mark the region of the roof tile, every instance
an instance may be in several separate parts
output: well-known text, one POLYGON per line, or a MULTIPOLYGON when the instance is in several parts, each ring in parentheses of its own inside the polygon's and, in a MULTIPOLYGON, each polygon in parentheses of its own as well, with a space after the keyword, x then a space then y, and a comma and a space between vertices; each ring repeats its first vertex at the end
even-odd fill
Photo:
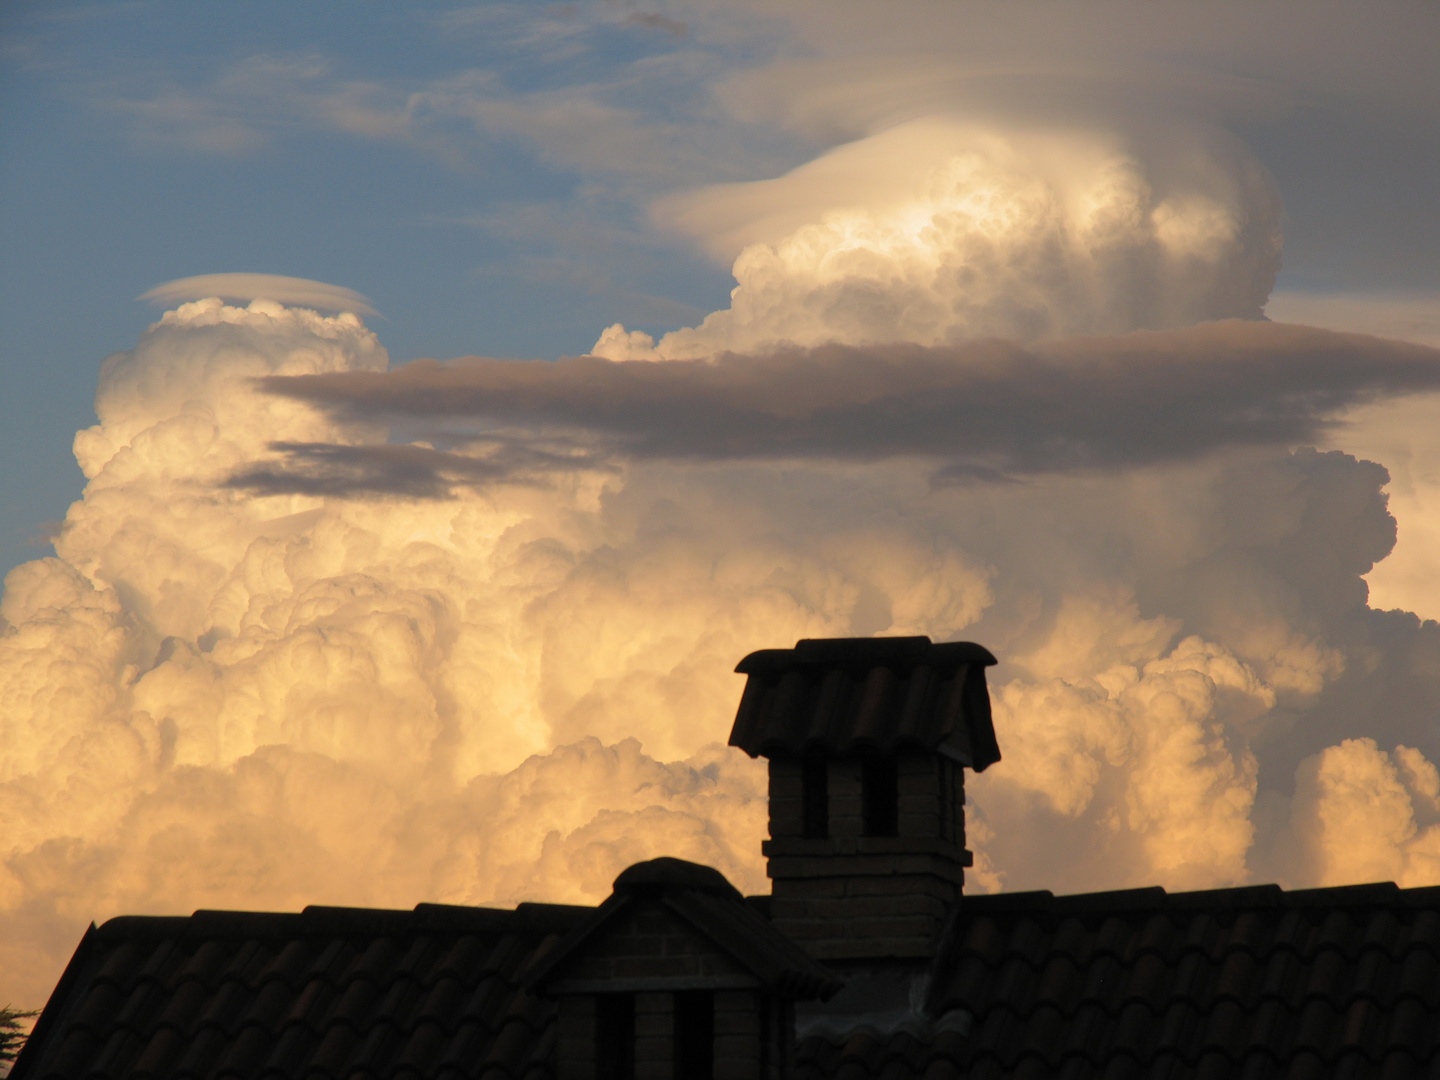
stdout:
POLYGON ((1261 1050, 1277 1050, 1290 1039, 1295 1023, 1295 1016, 1288 1003, 1273 996, 1262 1000, 1248 1013, 1250 1020, 1244 1043, 1237 1049, 1246 1054, 1261 1050))
POLYGON ((130 1065, 144 1046, 143 1040, 131 1029, 126 1027, 116 1027, 111 1029, 109 1036, 95 1057, 90 1071, 105 1076, 120 1076, 128 1073, 130 1065))
POLYGON ((1401 1049, 1396 1049, 1387 1054, 1381 1063, 1378 1080, 1415 1080, 1425 1074, 1415 1057, 1408 1051, 1401 1049))
POLYGON ((1140 1058, 1148 1058, 1151 1054, 1153 1038, 1158 1026, 1156 1013, 1148 1004, 1140 1001, 1132 1001, 1122 1009, 1114 1028, 1112 1047, 1117 1050, 1123 1050, 1140 1058))
POLYGON ((173 1027, 165 1026, 155 1031, 139 1054, 135 1062, 134 1071, 137 1076, 167 1076, 171 1074, 172 1068, 183 1055, 188 1045, 187 1035, 173 1027))
POLYGON ((337 1022, 329 1025, 315 1047, 309 1061, 309 1068, 325 1076, 342 1076, 346 1065, 352 1058, 353 1052, 360 1039, 360 1032, 347 1023, 337 1022))
POLYGON ((1272 949, 1264 964, 1263 971, 1257 977, 1257 999, 1262 1001, 1268 998, 1277 998, 1288 1001, 1292 999, 1297 989, 1306 980, 1306 970, 1297 952, 1287 945, 1272 949))
POLYGON ((1324 1080, 1328 1075, 1328 1069, 1325 1061, 1319 1053, 1312 1050, 1301 1050, 1294 1055, 1285 1074, 1287 1080, 1324 1080))
POLYGON ((1437 996, 1440 992, 1440 961, 1427 943, 1421 942, 1411 946, 1401 963, 1396 996, 1413 995, 1433 1008, 1437 1003, 1437 996))
POLYGON ((218 1076, 230 1073, 239 1076, 252 1076, 269 1054, 274 1045, 275 1033, 258 1023, 248 1023, 241 1027, 236 1038, 231 1041, 223 1056, 219 1058, 216 1070, 218 1076))
POLYGON ((1213 989, 1213 999, 1219 1001, 1227 998, 1239 1004, 1249 1004, 1257 995, 1259 977, 1262 973, 1253 954, 1247 949, 1236 949, 1227 954, 1220 965, 1213 989))
POLYGON ((1108 1057, 1101 1070, 1097 1072, 1098 1080, 1139 1080, 1144 1075, 1139 1063, 1132 1055, 1125 1053, 1119 1053, 1108 1057))
POLYGON ((1082 971, 1070 956, 1060 953, 1052 955, 1039 975, 1035 991, 1037 1001, 1051 1004, 1065 1012, 1073 1011, 1082 990, 1082 971))
POLYGON ((1123 1001, 1141 1001, 1152 1013, 1157 1014, 1162 1010, 1173 980, 1172 971, 1162 956, 1156 952, 1148 951, 1141 954, 1129 972, 1123 1001))
POLYGON ((1337 908, 1327 912, 1313 943, 1314 954, 1330 949, 1345 955, 1352 951, 1357 932, 1354 921, 1346 910, 1337 908))
POLYGON ((1233 1080, 1234 1074, 1234 1062, 1222 1051, 1212 1049, 1203 1053, 1197 1063, 1193 1074, 1196 1080, 1233 1080))
POLYGON ((1160 1020, 1156 1046, 1158 1058, 1171 1050, 1182 1059, 1188 1061, 1193 1059, 1193 1052, 1201 1030, 1201 1015, 1193 1000, 1177 996, 1165 1010, 1160 1020))
POLYGON ((1335 945, 1327 943, 1311 957, 1309 977, 1303 989, 1303 998, 1323 997, 1336 1006, 1345 999, 1349 982, 1350 966, 1345 957, 1335 945))
POLYGON ((1202 1032, 1198 1041, 1201 1052, 1218 1051, 1230 1059, 1238 1060, 1243 1054, 1252 1016, 1234 997, 1221 1000, 1205 1019, 1202 1032))
POLYGON ((77 1027, 86 1027, 98 1032, 107 1028, 112 1020, 119 1012, 125 1001, 125 994, 111 978, 102 981, 98 980, 91 985, 78 1011, 70 1022, 77 1027))
POLYGON ((1411 996, 1402 996, 1388 1018, 1388 1029, 1386 1041, 1390 1046, 1405 1048, 1415 1054, 1429 1056, 1434 1046, 1435 1024, 1433 1011, 1418 998, 1411 996))
POLYGON ((1331 1001, 1324 997, 1312 997, 1301 1007, 1294 1042, 1297 1057, 1304 1051, 1311 1050, 1322 1056, 1327 1055, 1334 1042, 1334 1035, 1341 1018, 1331 1001))
MULTIPOLYGON (((226 1052, 229 1042, 227 1035, 218 1026, 206 1025, 196 1028, 187 1049, 176 1069, 177 1075, 208 1076, 218 1075, 216 1064, 226 1052)), ((54 1075, 62 1076, 71 1075, 57 1062, 54 1075)))

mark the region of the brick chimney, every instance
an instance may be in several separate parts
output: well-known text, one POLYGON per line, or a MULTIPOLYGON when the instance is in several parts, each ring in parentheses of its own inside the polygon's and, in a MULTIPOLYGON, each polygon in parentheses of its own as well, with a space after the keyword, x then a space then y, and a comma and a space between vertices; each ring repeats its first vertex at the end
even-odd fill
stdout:
POLYGON ((736 670, 749 676, 729 742, 751 755, 769 758, 770 838, 763 846, 773 887, 770 909, 773 925, 826 963, 922 965, 934 956, 947 915, 960 896, 971 853, 965 848, 964 767, 982 770, 999 759, 984 672, 997 661, 984 647, 970 643, 934 644, 926 637, 802 640, 792 649, 761 650, 746 657, 736 670))

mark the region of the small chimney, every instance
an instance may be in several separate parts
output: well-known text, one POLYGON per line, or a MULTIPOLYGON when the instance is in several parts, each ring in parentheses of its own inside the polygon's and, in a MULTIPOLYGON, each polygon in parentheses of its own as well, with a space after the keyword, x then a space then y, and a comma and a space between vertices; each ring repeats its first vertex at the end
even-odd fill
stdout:
POLYGON ((763 846, 773 887, 770 909, 773 924, 819 960, 843 965, 922 964, 935 955, 947 915, 962 893, 965 867, 973 861, 965 843, 963 767, 982 770, 999 759, 984 671, 997 660, 975 643, 934 644, 926 637, 802 640, 793 648, 750 653, 735 669, 749 676, 729 742, 751 755, 769 758, 770 838, 763 846))

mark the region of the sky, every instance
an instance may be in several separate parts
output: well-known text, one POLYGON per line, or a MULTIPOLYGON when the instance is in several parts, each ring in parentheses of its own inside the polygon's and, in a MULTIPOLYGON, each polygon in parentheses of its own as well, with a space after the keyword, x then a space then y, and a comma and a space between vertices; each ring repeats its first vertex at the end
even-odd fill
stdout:
POLYGON ((0 1000, 40 1003, 87 923, 117 914, 348 903, 595 901, 629 862, 666 853, 715 864, 745 891, 763 891, 764 769, 724 746, 745 653, 811 636, 908 632, 981 641, 1002 659, 991 678, 1003 761, 971 782, 972 889, 1440 881, 1440 408, 1440 11, 1427 3, 706 3, 702 4, 12 3, 0 7, 0 573, 0 1000))

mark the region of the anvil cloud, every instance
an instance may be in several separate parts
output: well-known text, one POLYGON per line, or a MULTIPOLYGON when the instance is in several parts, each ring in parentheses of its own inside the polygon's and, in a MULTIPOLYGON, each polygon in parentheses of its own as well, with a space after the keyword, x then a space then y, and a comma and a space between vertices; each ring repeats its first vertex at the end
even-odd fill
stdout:
MULTIPOLYGON (((1236 320, 1175 331, 1075 339, 1028 347, 996 339, 949 347, 833 345, 754 356, 727 354, 706 361, 610 361, 586 357, 539 363, 483 359, 415 363, 384 373, 343 373, 265 377, 259 385, 271 394, 320 405, 344 420, 472 420, 499 430, 525 426, 592 436, 596 446, 629 459, 714 461, 755 459, 867 461, 912 455, 937 460, 945 474, 1013 476, 1149 464, 1183 459, 1233 447, 1316 442, 1346 409, 1387 397, 1440 388, 1440 349, 1304 327, 1236 320)), ((354 490, 406 490, 378 449, 280 445, 290 464, 272 469, 250 465, 233 483, 284 491, 286 468, 308 465, 295 490, 309 490, 328 466, 346 466, 354 490)), ((481 457, 412 450, 408 461, 415 495, 440 491, 448 468, 459 483, 480 483, 577 467, 574 455, 481 457)), ((347 488, 337 472, 330 493, 347 488)))

